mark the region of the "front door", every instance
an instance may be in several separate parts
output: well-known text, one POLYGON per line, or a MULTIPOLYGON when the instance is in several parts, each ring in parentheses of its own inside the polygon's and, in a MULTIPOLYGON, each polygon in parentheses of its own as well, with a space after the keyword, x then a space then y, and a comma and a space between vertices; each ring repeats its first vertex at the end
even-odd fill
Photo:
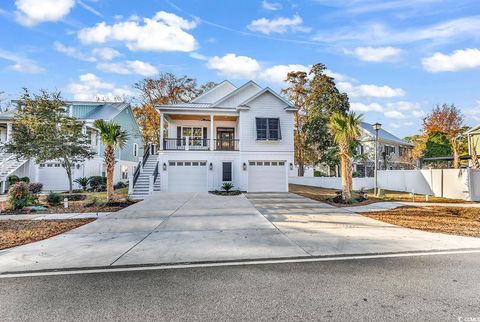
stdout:
POLYGON ((219 150, 233 150, 235 149, 234 132, 234 128, 217 128, 217 132, 216 149, 219 150))

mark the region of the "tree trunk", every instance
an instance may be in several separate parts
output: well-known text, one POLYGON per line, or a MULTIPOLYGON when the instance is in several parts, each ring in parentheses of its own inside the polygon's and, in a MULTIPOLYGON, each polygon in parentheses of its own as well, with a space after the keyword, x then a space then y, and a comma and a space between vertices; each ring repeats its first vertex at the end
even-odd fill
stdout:
POLYGON ((457 144, 456 138, 454 138, 450 140, 450 142, 452 147, 453 155, 453 167, 456 169, 460 168, 460 164, 459 151, 458 142, 457 144))
POLYGON ((114 197, 113 183, 113 179, 115 163, 115 154, 114 150, 112 146, 107 146, 105 149, 105 161, 107 169, 107 198, 108 202, 112 201, 114 197))
POLYGON ((73 185, 72 174, 72 170, 71 165, 68 159, 66 158, 64 158, 64 165, 67 175, 69 182, 69 193, 72 194, 73 192, 73 185))
POLYGON ((349 170, 348 144, 340 144, 339 147, 340 147, 341 169, 342 194, 342 197, 344 201, 348 201, 349 200, 351 196, 350 183, 349 177, 351 176, 351 172, 349 170))
POLYGON ((474 169, 479 169, 480 167, 480 163, 478 157, 476 146, 476 145, 472 140, 470 148, 471 153, 471 157, 472 167, 474 169))

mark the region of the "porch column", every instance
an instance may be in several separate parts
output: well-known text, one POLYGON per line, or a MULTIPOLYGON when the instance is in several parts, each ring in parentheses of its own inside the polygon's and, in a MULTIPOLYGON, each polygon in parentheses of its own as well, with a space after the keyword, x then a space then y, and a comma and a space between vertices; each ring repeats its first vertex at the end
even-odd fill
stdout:
POLYGON ((163 150, 164 132, 164 115, 165 114, 161 113, 160 118, 160 150, 163 150))
POLYGON ((214 115, 212 114, 210 114, 210 150, 213 151, 214 149, 214 137, 215 139, 214 130, 214 115))
POLYGON ((12 122, 7 122, 6 136, 6 140, 8 143, 11 139, 12 135, 12 122))

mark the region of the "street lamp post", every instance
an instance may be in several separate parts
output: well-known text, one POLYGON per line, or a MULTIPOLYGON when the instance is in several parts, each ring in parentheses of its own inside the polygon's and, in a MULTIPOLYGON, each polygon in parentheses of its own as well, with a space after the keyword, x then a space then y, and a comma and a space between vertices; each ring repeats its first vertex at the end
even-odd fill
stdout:
POLYGON ((375 131, 375 157, 374 163, 375 161, 374 168, 374 191, 375 197, 378 193, 378 172, 377 174, 378 168, 378 133, 381 128, 381 124, 377 122, 378 123, 373 124, 372 126, 375 131))

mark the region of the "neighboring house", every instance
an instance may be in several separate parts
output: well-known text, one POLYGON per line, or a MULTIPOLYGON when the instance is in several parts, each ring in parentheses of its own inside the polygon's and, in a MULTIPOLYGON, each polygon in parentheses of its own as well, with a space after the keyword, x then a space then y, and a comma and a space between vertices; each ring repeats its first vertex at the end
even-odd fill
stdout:
POLYGON ((146 167, 137 179, 145 182, 152 177, 149 187, 138 183, 134 177, 133 196, 149 193, 155 190, 174 192, 194 192, 220 190, 223 183, 229 182, 242 191, 257 192, 263 191, 276 192, 288 192, 288 170, 293 167, 294 148, 293 137, 293 121, 295 110, 292 104, 269 88, 262 88, 251 80, 239 88, 228 81, 224 81, 188 103, 156 106, 161 116, 161 145, 159 151, 145 160, 146 167), (159 188, 152 190, 152 184, 159 188))
MULTIPOLYGON (((413 144, 397 137, 384 129, 380 129, 378 133, 378 162, 379 169, 412 169, 414 166, 411 155, 413 144)), ((361 122, 361 136, 359 144, 357 148, 357 156, 354 162, 354 171, 358 172, 363 176, 373 176, 375 160, 375 140, 376 134, 371 123, 361 122)))
POLYGON ((477 155, 480 155, 480 124, 478 125, 473 127, 467 131, 465 133, 468 139, 468 147, 469 155, 472 155, 472 145, 473 145, 476 151, 477 155))
MULTIPOLYGON (((139 159, 143 154, 143 142, 139 128, 134 116, 130 104, 126 103, 92 102, 66 101, 67 114, 85 122, 84 130, 88 137, 92 149, 96 154, 93 159, 87 160, 82 163, 76 164, 72 176, 74 178, 105 175, 105 168, 103 160, 104 146, 101 142, 97 130, 93 127, 93 123, 96 119, 113 120, 129 133, 129 138, 124 149, 116 151, 117 161, 114 176, 114 182, 125 181, 133 174, 139 159)), ((6 153, 0 153, 0 180, 3 194, 6 188, 6 180, 9 175, 28 176, 32 182, 42 182, 44 191, 67 191, 69 186, 67 175, 60 162, 54 160, 39 164, 29 160, 17 160, 14 155, 6 153)), ((0 114, 0 143, 6 142, 11 138, 14 109, 0 114)))

